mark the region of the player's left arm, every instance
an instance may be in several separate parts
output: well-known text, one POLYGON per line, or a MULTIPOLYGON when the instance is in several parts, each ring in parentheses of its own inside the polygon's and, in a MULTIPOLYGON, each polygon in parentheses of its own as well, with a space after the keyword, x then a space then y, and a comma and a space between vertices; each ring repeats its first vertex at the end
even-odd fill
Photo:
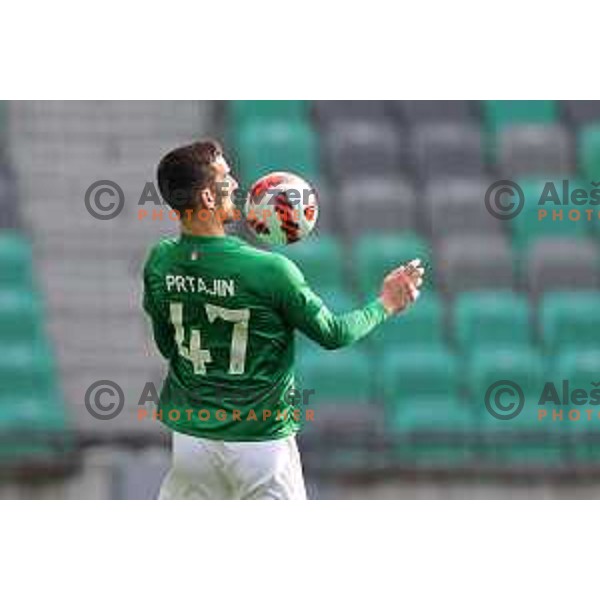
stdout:
MULTIPOLYGON (((321 298, 312 290, 295 264, 285 257, 279 255, 272 269, 275 276, 274 287, 275 291, 274 302, 286 321, 323 347, 329 349, 335 349, 347 346, 365 337, 376 327, 385 321, 392 313, 386 305, 385 298, 380 296, 360 308, 343 314, 337 315, 330 311, 321 298)), ((407 292, 412 283, 406 281, 404 289, 406 293, 406 306, 409 302, 407 292)), ((399 272, 395 277, 403 276, 399 272)))

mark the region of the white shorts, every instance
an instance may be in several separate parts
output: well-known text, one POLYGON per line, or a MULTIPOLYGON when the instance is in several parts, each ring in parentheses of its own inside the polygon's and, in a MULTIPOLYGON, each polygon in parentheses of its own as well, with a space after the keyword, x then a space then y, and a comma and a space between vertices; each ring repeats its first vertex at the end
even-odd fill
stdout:
POLYGON ((271 441, 251 442, 227 442, 195 437, 173 432, 173 447, 172 466, 163 483, 159 495, 159 500, 196 499, 242 499, 305 500, 306 496, 299 452, 294 436, 271 441))

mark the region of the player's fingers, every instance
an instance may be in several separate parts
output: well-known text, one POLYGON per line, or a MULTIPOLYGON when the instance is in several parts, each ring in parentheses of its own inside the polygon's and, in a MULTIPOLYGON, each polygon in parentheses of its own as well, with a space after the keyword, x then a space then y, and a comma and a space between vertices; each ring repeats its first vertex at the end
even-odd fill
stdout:
POLYGON ((402 289, 403 294, 408 298, 411 303, 415 301, 420 293, 415 285, 410 278, 404 277, 398 277, 398 282, 402 289))

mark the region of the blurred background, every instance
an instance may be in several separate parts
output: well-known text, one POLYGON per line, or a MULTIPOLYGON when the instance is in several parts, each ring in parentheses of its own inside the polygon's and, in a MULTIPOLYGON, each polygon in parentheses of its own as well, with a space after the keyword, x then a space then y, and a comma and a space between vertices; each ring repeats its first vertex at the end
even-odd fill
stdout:
MULTIPOLYGON (((591 390, 600 378, 600 291, 598 206, 590 205, 592 216, 569 221, 565 204, 563 221, 537 220, 537 203, 544 181, 568 179, 572 188, 593 189, 600 178, 600 101, 85 101, 14 101, 0 103, 0 498, 153 498, 169 465, 169 435, 158 422, 136 419, 138 400, 148 380, 159 386, 166 367, 156 353, 141 307, 141 268, 148 248, 161 236, 177 234, 177 222, 138 218, 139 203, 162 155, 172 147, 209 135, 221 140, 243 188, 269 170, 293 170, 313 182, 319 191, 320 214, 316 232, 309 240, 282 250, 301 266, 309 282, 337 312, 350 309, 374 296, 386 271, 417 255, 427 261, 431 281, 416 306, 354 347, 331 352, 297 336, 297 369, 300 386, 317 390, 310 403, 316 415, 300 437, 309 495, 314 498, 423 498, 600 497, 600 420, 597 406, 583 406, 580 420, 568 420, 565 405, 563 420, 537 420, 537 401, 546 380, 591 390), (95 420, 83 404, 87 388, 99 379, 116 381, 127 397, 124 410, 114 420, 95 420), (112 180, 122 188, 126 200, 123 212, 112 220, 94 220, 84 205, 86 190, 97 180, 112 180), (487 211, 484 200, 488 187, 499 178, 518 181, 525 198, 523 211, 512 220, 498 220, 487 211), (486 390, 497 380, 514 380, 527 398, 522 413, 510 421, 493 418, 485 407, 486 390), (589 422, 583 410, 594 409, 589 422)), ((243 225, 231 231, 246 238, 243 225)))

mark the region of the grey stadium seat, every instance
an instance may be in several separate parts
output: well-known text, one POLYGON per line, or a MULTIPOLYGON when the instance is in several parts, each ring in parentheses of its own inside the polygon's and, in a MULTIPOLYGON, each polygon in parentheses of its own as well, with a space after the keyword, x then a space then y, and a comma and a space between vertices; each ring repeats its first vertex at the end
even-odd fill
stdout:
POLYGON ((482 139, 480 128, 476 125, 448 123, 441 124, 426 124, 416 127, 413 138, 413 161, 416 171, 422 180, 446 176, 479 176, 484 170, 482 139))
POLYGON ((572 141, 567 129, 561 125, 530 124, 518 126, 509 127, 500 132, 498 143, 498 164, 500 172, 507 177, 536 176, 542 176, 568 174, 572 172, 574 167, 574 150, 572 141))
POLYGON ((455 101, 433 100, 406 100, 402 101, 391 102, 390 106, 393 112, 410 126, 415 124, 441 121, 446 122, 451 122, 455 121, 462 122, 471 120, 474 116, 474 109, 472 101, 462 100, 455 101))
POLYGON ((152 500, 157 498, 161 484, 170 467, 171 460, 169 451, 156 449, 142 452, 130 453, 116 465, 115 480, 115 495, 117 499, 134 500, 152 500))
POLYGON ((398 231, 415 228, 415 210, 416 196, 413 186, 408 182, 400 178, 373 177, 354 180, 348 180, 342 188, 340 196, 340 219, 343 232, 349 236, 357 235, 368 230, 387 230, 398 231))
POLYGON ((569 120, 577 127, 596 121, 600 121, 600 101, 596 100, 567 100, 562 103, 568 120, 569 120))
POLYGON ((376 121, 387 118, 387 113, 386 102, 378 100, 376 101, 317 101, 313 103, 314 112, 317 119, 322 127, 326 127, 340 120, 358 121, 369 120, 376 121))
POLYGON ((600 272, 598 268, 598 251, 594 243, 589 240, 578 240, 562 239, 543 239, 534 244, 528 253, 525 273, 529 291, 534 295, 553 290, 559 290, 572 291, 583 288, 596 288, 600 286, 600 272))
POLYGON ((393 127, 390 123, 361 121, 351 121, 346 120, 338 122, 325 132, 325 146, 327 150, 327 159, 332 175, 339 179, 347 179, 371 175, 394 174, 398 171, 402 161, 402 154, 401 141, 393 127))
POLYGON ((436 247, 436 257, 437 272, 440 288, 444 293, 453 294, 467 290, 488 289, 513 289, 513 266, 510 248, 505 238, 499 235, 495 236, 476 234, 471 236, 457 235, 442 239, 436 247))
POLYGON ((489 233, 494 234, 501 234, 503 229, 503 222, 490 215, 485 206, 485 195, 492 181, 484 178, 451 178, 449 179, 437 179, 427 183, 422 200, 418 205, 420 210, 419 219, 423 225, 423 229, 436 238, 457 234, 489 233))
POLYGON ((0 164, 0 229, 15 228, 19 227, 20 223, 17 199, 17 193, 15 181, 11 173, 0 164))

